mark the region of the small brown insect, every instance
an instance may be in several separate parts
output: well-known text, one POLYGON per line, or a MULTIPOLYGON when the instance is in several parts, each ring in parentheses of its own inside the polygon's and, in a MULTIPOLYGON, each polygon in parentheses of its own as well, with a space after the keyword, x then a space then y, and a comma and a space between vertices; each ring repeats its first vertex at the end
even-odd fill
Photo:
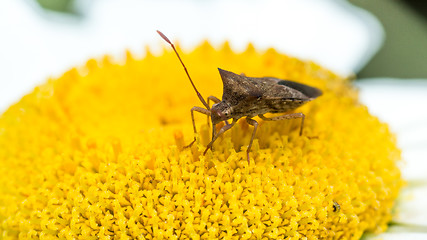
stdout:
POLYGON ((258 122, 251 118, 258 116, 265 121, 274 121, 288 119, 301 118, 300 136, 302 133, 305 115, 302 113, 291 113, 270 118, 265 117, 263 114, 268 113, 284 113, 297 108, 305 103, 314 99, 322 94, 321 90, 314 87, 291 81, 268 77, 259 78, 247 77, 243 75, 239 75, 222 69, 218 69, 223 82, 223 94, 222 101, 213 96, 209 96, 206 102, 196 88, 185 66, 173 44, 162 32, 156 31, 165 41, 171 45, 183 67, 198 97, 205 108, 195 106, 191 109, 191 113, 193 128, 195 135, 194 140, 186 147, 190 147, 196 140, 197 132, 194 117, 195 111, 211 117, 212 125, 212 139, 204 152, 205 155, 207 150, 211 148, 216 139, 227 130, 231 129, 240 118, 245 117, 248 124, 253 126, 254 128, 247 150, 247 156, 248 162, 250 161, 249 154, 258 125, 258 122), (215 131, 216 125, 224 120, 225 124, 217 133, 215 131), (209 106, 209 100, 214 102, 212 107, 209 106), (229 119, 233 119, 231 123, 227 123, 229 119))
POLYGON ((333 212, 339 212, 341 208, 339 204, 338 203, 334 201, 333 204, 333 212))

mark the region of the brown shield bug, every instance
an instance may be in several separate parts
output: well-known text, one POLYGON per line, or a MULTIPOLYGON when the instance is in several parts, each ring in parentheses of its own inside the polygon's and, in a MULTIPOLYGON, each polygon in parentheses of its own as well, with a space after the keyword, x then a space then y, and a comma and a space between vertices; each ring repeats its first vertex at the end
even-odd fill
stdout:
POLYGON ((212 125, 212 140, 207 146, 204 155, 210 149, 217 138, 226 131, 232 128, 240 118, 245 117, 248 124, 253 126, 254 128, 247 150, 247 156, 248 162, 250 161, 249 154, 258 125, 258 122, 252 118, 257 116, 266 121, 274 121, 288 119, 301 118, 300 136, 302 133, 305 115, 302 113, 288 113, 283 115, 270 118, 264 116, 265 113, 286 113, 322 95, 322 91, 317 88, 291 81, 269 77, 255 78, 236 74, 222 69, 218 69, 223 82, 223 96, 221 100, 213 96, 209 96, 206 102, 195 86, 185 66, 173 44, 162 32, 156 31, 165 41, 171 45, 183 67, 198 97, 205 108, 195 106, 191 109, 191 113, 193 128, 195 135, 194 140, 186 147, 190 147, 196 140, 197 132, 194 117, 195 111, 211 117, 212 125), (225 125, 217 132, 215 132, 216 125, 224 120, 225 125), (209 101, 214 101, 212 107, 209 106, 209 101), (232 119, 231 123, 227 123, 229 119, 232 119))

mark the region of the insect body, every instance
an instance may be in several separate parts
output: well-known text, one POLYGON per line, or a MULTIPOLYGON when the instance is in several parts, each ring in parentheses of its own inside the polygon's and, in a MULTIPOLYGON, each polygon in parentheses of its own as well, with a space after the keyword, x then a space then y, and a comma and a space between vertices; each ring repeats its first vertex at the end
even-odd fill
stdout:
POLYGON ((341 208, 339 204, 338 203, 334 201, 333 204, 333 212, 339 212, 341 208))
MULTIPOLYGON (((204 152, 204 154, 211 148, 216 139, 226 131, 232 128, 239 119, 245 117, 248 124, 253 126, 254 128, 247 150, 247 158, 249 163, 249 154, 258 125, 258 122, 252 118, 258 115, 262 119, 266 121, 274 121, 286 119, 301 118, 300 136, 302 134, 303 124, 305 115, 301 113, 291 113, 270 118, 265 117, 263 114, 268 113, 284 113, 297 108, 305 103, 314 99, 323 94, 320 90, 314 87, 291 81, 269 77, 257 78, 248 77, 220 69, 219 72, 223 82, 223 95, 221 100, 213 96, 208 97, 206 102, 196 88, 187 70, 174 46, 166 36, 159 31, 157 31, 164 40, 169 43, 177 55, 192 85, 205 108, 199 107, 192 107, 191 112, 194 133, 197 134, 197 131, 194 119, 194 111, 199 112, 211 117, 212 127, 212 139, 204 152), (216 125, 224 120, 225 124, 218 132, 215 132, 216 125), (213 101, 214 103, 210 108, 209 101, 213 101), (230 118, 232 123, 227 123, 230 118)), ((187 147, 191 146, 196 140, 196 135, 193 140, 187 147)))

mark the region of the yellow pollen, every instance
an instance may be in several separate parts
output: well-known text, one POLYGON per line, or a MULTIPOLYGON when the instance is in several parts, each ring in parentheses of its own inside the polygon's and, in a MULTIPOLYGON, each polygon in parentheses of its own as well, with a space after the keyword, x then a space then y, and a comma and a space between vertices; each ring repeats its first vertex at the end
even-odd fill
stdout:
POLYGON ((190 108, 201 105, 173 51, 166 51, 158 57, 148 52, 144 59, 134 59, 129 52, 125 64, 117 64, 108 57, 98 60, 89 60, 85 66, 72 69, 58 78, 49 80, 9 108, 0 118, 0 238, 5 239, 317 239, 359 239, 365 231, 380 232, 385 230, 390 219, 393 205, 403 183, 397 165, 401 154, 387 126, 369 113, 367 108, 358 101, 358 94, 349 81, 311 62, 304 62, 271 50, 261 53, 251 46, 243 53, 234 53, 227 43, 218 51, 205 42, 193 51, 182 56, 197 87, 204 97, 212 95, 222 98, 222 84, 217 67, 254 77, 272 76, 295 81, 320 88, 323 92, 322 96, 295 111, 306 114, 303 136, 299 136, 299 120, 264 122, 254 117, 260 123, 248 164, 245 151, 253 129, 245 121, 241 121, 214 144, 212 151, 202 154, 211 137, 211 129, 207 124, 206 115, 196 115, 196 122, 199 133, 196 143, 190 148, 184 148, 193 138, 190 108))

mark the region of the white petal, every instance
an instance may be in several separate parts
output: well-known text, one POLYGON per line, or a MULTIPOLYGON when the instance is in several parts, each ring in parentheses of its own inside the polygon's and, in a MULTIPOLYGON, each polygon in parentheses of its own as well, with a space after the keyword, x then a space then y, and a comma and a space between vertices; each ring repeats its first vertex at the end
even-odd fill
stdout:
POLYGON ((424 110, 427 105, 427 80, 368 79, 356 83, 360 88, 360 97, 362 102, 368 106, 370 112, 378 117, 383 121, 389 124, 392 130, 397 135, 399 147, 402 149, 402 155, 404 162, 402 166, 402 173, 404 178, 409 181, 427 181, 427 111, 424 110))
POLYGON ((427 182, 422 182, 418 184, 414 183, 413 184, 409 183, 409 186, 403 190, 400 196, 396 209, 396 214, 394 218, 393 217, 393 222, 400 225, 424 227, 427 232, 427 182))
POLYGON ((387 232, 379 234, 365 234, 362 238, 362 240, 426 240, 427 238, 427 230, 426 228, 418 227, 411 227, 395 226, 391 226, 387 231, 387 232))
POLYGON ((400 233, 385 233, 377 235, 370 235, 363 238, 361 239, 366 240, 426 240, 427 238, 427 233, 415 233, 407 232, 404 232, 400 233))

